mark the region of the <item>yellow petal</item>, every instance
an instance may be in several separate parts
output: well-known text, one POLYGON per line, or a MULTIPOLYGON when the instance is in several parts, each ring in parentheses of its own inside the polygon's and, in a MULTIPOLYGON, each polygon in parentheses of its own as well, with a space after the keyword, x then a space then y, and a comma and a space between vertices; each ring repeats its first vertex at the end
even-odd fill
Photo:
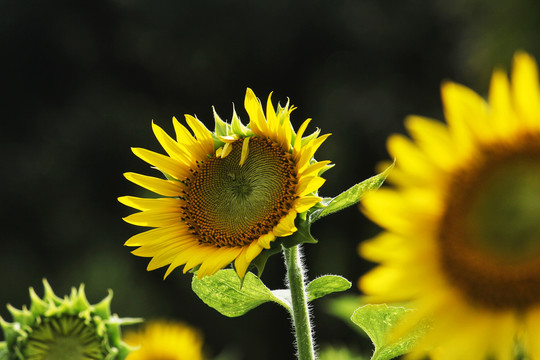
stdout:
POLYGON ((272 92, 271 92, 268 97, 267 101, 266 112, 266 119, 268 127, 269 128, 272 135, 277 135, 279 125, 275 110, 271 101, 272 92))
POLYGON ((194 117, 190 115, 186 114, 185 117, 186 121, 194 133, 196 138, 206 152, 207 154, 211 154, 214 150, 213 140, 212 137, 212 133, 205 127, 203 123, 194 117))
POLYGON ((233 148, 231 144, 227 142, 223 148, 223 150, 221 156, 223 158, 227 157, 229 155, 233 148))
POLYGON ((187 178, 191 175, 189 171, 189 168, 177 160, 169 157, 146 149, 140 148, 132 148, 133 153, 140 158, 150 164, 156 167, 163 172, 174 177, 174 178, 182 180, 187 178))
POLYGON ((222 247, 215 252, 213 256, 208 258, 204 260, 200 267, 197 274, 203 276, 207 275, 209 276, 233 262, 236 257, 240 254, 242 248, 238 247, 230 248, 226 247, 222 247))
MULTIPOLYGON (((362 200, 362 212, 374 222, 391 231, 401 235, 419 234, 425 234, 432 231, 442 210, 441 199, 438 194, 426 189, 419 190, 399 191, 387 188, 381 188, 379 190, 366 194, 362 200)), ((413 237, 413 241, 418 237, 413 237)))
MULTIPOLYGON (((405 126, 420 149, 431 161, 435 165, 445 170, 449 171, 455 168, 456 164, 460 159, 456 156, 456 150, 448 129, 443 123, 439 121, 418 116, 408 116, 405 120, 405 126)), ((397 149, 392 155, 401 158, 407 154, 399 154, 397 149)))
MULTIPOLYGON (((197 248, 191 248, 190 256, 183 269, 183 274, 190 270, 197 265, 202 264, 205 259, 213 258, 211 257, 220 249, 212 246, 200 246, 197 248)), ((207 275, 203 272, 198 274, 198 278, 204 277, 202 276, 207 275)))
POLYGON ((309 166, 312 159, 316 151, 322 144, 331 134, 326 134, 316 139, 311 141, 310 141, 308 145, 304 146, 300 152, 301 155, 297 161, 296 167, 297 167, 299 173, 303 172, 305 168, 309 166))
POLYGON ((160 198, 156 199, 150 198, 142 198, 129 196, 118 197, 118 201, 125 205, 136 209, 141 210, 160 209, 158 208, 167 209, 177 209, 184 204, 182 200, 174 198, 160 198))
POLYGON ((489 103, 492 110, 492 125, 495 131, 502 137, 512 134, 520 125, 516 118, 513 108, 510 85, 507 75, 501 70, 495 70, 492 76, 489 93, 489 103))
POLYGON ((258 240, 258 244, 263 248, 268 249, 270 248, 270 244, 276 237, 272 231, 270 231, 270 232, 264 235, 260 236, 258 240))
POLYGON ((175 131, 178 143, 184 146, 195 159, 201 161, 205 159, 209 153, 206 150, 198 140, 194 138, 189 130, 180 123, 177 119, 173 117, 173 124, 175 131))
POLYGON ((250 262, 250 264, 252 260, 260 254, 263 249, 260 245, 258 241, 254 241, 247 247, 246 254, 246 260, 250 262))
POLYGON ((326 180, 323 178, 316 176, 312 176, 314 177, 308 177, 301 179, 301 180, 298 185, 296 192, 298 196, 302 197, 309 194, 314 192, 317 190, 324 184, 326 180))
POLYGON ((397 165, 404 172, 410 174, 426 183, 438 181, 441 177, 443 175, 440 168, 423 152, 418 147, 418 146, 405 136, 398 134, 394 134, 389 137, 387 141, 387 147, 391 156, 396 159, 397 165))
POLYGON ((161 267, 169 264, 180 254, 186 249, 197 245, 196 240, 191 242, 183 242, 174 246, 170 246, 161 250, 152 256, 152 258, 147 266, 147 270, 151 271, 161 267))
POLYGON ((304 196, 295 200, 293 207, 297 213, 302 213, 308 210, 318 203, 322 200, 320 197, 314 196, 304 196))
POLYGON ((449 125, 450 132, 457 143, 456 150, 463 154, 470 154, 477 138, 482 139, 492 134, 489 122, 487 122, 487 104, 475 93, 471 90, 461 85, 450 82, 442 84, 441 90, 444 107, 445 118, 449 125))
POLYGON ((540 307, 536 306, 527 312, 525 320, 524 343, 529 353, 530 359, 540 359, 540 341, 538 341, 538 334, 540 334, 540 307))
POLYGON ((127 246, 142 246, 158 244, 173 238, 181 240, 186 238, 186 236, 194 237, 189 231, 188 226, 182 223, 178 223, 168 227, 162 227, 149 230, 137 234, 133 236, 126 241, 124 245, 127 246))
POLYGON ((327 165, 331 163, 331 161, 321 161, 310 165, 307 167, 301 172, 299 172, 299 176, 302 177, 314 176, 318 175, 321 170, 327 165))
POLYGON ((234 135, 218 136, 218 137, 220 140, 228 144, 231 143, 232 143, 239 139, 241 137, 237 134, 232 134, 234 135))
POLYGON ((180 212, 172 212, 166 209, 164 210, 161 209, 157 210, 147 210, 130 215, 122 219, 131 224, 140 226, 157 227, 162 227, 174 225, 176 223, 180 220, 180 212))
POLYGON ((265 136, 268 132, 268 127, 262 109, 261 105, 259 101, 253 92, 250 88, 247 88, 244 104, 246 110, 250 118, 250 123, 252 131, 256 134, 260 136, 265 136))
POLYGON ((250 264, 250 260, 249 262, 246 257, 247 247, 242 247, 240 253, 237 257, 235 261, 235 268, 238 275, 241 279, 243 279, 248 268, 250 264))
POLYGON ((245 162, 249 154, 249 141, 250 137, 246 137, 243 141, 242 148, 241 156, 239 164, 241 167, 245 162))
POLYGON ((512 73, 512 88, 513 98, 516 110, 525 121, 526 124, 536 129, 540 128, 540 92, 537 66, 535 60, 529 55, 523 52, 518 52, 514 57, 512 73))
POLYGON ((193 162, 191 155, 187 152, 186 152, 184 147, 180 145, 175 141, 162 129, 158 126, 152 122, 152 128, 155 135, 161 145, 168 154, 173 158, 181 162, 187 166, 191 166, 193 162))
POLYGON ((193 236, 185 235, 181 237, 175 236, 163 237, 159 243, 145 244, 136 249, 132 251, 132 254, 142 257, 152 257, 156 256, 173 251, 174 252, 179 252, 183 248, 188 245, 193 243, 193 236))
POLYGON ((293 148, 293 152, 296 153, 301 149, 301 143, 302 137, 308 125, 312 119, 310 118, 309 118, 302 123, 296 135, 296 136, 293 148))
POLYGON ((284 151, 289 152, 291 148, 292 133, 293 129, 288 116, 285 117, 280 125, 280 128, 278 134, 278 139, 284 151))
POLYGON ((182 195, 184 189, 184 185, 178 181, 161 179, 149 176, 128 172, 123 175, 130 181, 138 185, 156 193, 165 196, 177 197, 182 195))
POLYGON ((405 275, 404 269, 400 267, 383 266, 381 265, 370 271, 359 279, 358 286, 364 293, 368 294, 371 302, 395 302, 408 300, 418 292, 418 278, 414 279, 408 279, 405 275))
POLYGON ((414 256, 418 256, 421 250, 415 246, 407 246, 412 245, 406 238, 390 232, 385 231, 373 238, 362 242, 358 247, 358 251, 361 256, 374 262, 391 262, 395 264, 399 263, 412 262, 414 261, 414 256))
POLYGON ((160 261, 169 265, 169 266, 164 276, 165 279, 174 269, 184 264, 190 259, 194 252, 200 250, 200 246, 197 241, 195 241, 191 243, 184 244, 173 251, 167 254, 160 254, 160 256, 157 256, 152 259, 153 261, 159 258, 164 258, 160 261))
POLYGON ((273 232, 275 236, 280 237, 288 236, 292 234, 297 231, 297 229, 294 224, 295 219, 297 214, 295 210, 290 210, 288 214, 280 219, 279 224, 274 227, 273 232))
POLYGON ((521 327, 517 324, 515 316, 510 310, 506 312, 502 312, 496 316, 491 316, 488 322, 488 328, 492 333, 489 338, 490 342, 490 348, 492 348, 496 359, 505 360, 513 360, 515 335, 521 327))

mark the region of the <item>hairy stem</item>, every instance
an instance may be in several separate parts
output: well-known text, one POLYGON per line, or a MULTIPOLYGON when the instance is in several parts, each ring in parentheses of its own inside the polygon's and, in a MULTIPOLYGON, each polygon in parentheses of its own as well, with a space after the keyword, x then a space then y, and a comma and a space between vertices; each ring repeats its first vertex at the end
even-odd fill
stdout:
POLYGON ((292 315, 295 332, 299 360, 314 360, 316 357, 314 347, 313 334, 308 306, 306 288, 305 290, 304 269, 301 259, 300 244, 290 248, 283 248, 285 258, 285 262, 287 270, 287 274, 292 301, 292 315))

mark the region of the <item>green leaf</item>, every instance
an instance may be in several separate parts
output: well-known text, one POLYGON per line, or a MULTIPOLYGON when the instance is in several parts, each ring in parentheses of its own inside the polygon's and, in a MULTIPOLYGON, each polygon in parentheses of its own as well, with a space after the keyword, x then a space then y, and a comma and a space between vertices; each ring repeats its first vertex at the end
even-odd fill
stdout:
POLYGON ((274 295, 262 282, 257 276, 250 272, 246 273, 243 283, 234 270, 230 269, 225 269, 217 272, 213 275, 198 279, 196 273, 192 280, 192 289, 202 301, 222 314, 229 317, 235 317, 243 315, 252 309, 264 303, 271 301, 275 302, 290 310, 289 304, 281 298, 274 295))
POLYGON ((372 341, 375 347, 371 360, 388 360, 404 354, 410 352, 415 344, 425 333, 429 327, 426 321, 422 321, 403 336, 394 340, 388 335, 396 328, 396 324, 407 314, 415 310, 413 310, 402 307, 391 307, 385 304, 378 304, 376 305, 366 305, 359 308, 352 315, 351 320, 365 331, 372 341))
POLYGON ((311 213, 310 218, 311 223, 312 223, 321 218, 341 210, 347 207, 357 204, 366 192, 378 189, 383 183, 392 169, 395 163, 395 162, 381 173, 359 183, 350 188, 334 198, 328 198, 323 200, 323 205, 327 205, 321 209, 317 209, 311 213))
POLYGON ((315 279, 308 284, 306 288, 308 295, 308 302, 322 297, 331 293, 344 291, 349 289, 352 284, 348 280, 343 277, 335 275, 326 275, 315 279))

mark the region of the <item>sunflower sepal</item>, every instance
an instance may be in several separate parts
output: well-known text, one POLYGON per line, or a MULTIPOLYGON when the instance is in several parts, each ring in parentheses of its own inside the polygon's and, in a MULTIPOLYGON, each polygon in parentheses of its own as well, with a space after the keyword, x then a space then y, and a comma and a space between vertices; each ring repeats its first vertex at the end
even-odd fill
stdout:
POLYGON ((249 311, 267 302, 274 302, 284 307, 290 312, 290 303, 287 299, 287 295, 280 291, 274 292, 267 288, 259 278, 251 272, 247 272, 243 279, 239 278, 235 270, 231 269, 223 269, 216 272, 215 274, 198 279, 197 274, 194 274, 192 281, 192 288, 195 293, 203 302, 223 315, 230 317, 238 317, 243 315, 249 311))
POLYGON ((310 233, 312 221, 307 215, 305 220, 298 218, 296 219, 295 224, 297 231, 291 235, 281 238, 281 245, 286 248, 291 248, 300 244, 307 243, 315 244, 319 242, 310 233))
POLYGON ((319 242, 310 233, 311 224, 309 221, 309 211, 298 215, 295 224, 297 231, 291 235, 284 237, 279 237, 271 243, 269 249, 265 249, 254 259, 250 262, 250 267, 255 267, 257 270, 257 275, 261 277, 267 261, 271 256, 280 253, 284 247, 289 248, 296 246, 303 243, 308 243, 315 244, 319 242))
POLYGON ((216 138, 220 136, 225 136, 230 134, 231 130, 231 126, 220 118, 215 109, 213 105, 212 108, 214 118, 215 126, 214 134, 213 134, 216 138))
POLYGON ((234 105, 233 106, 233 114, 230 126, 233 133, 236 134, 241 135, 244 137, 249 137, 254 135, 253 131, 247 126, 244 125, 239 118, 235 110, 234 105))
POLYGON ((337 196, 333 198, 324 198, 321 202, 322 208, 315 208, 309 215, 309 221, 312 223, 326 216, 344 209, 353 205, 356 205, 367 192, 377 190, 382 185, 393 168, 395 164, 395 160, 391 165, 387 167, 384 171, 361 182, 354 185, 337 196))
POLYGON ((308 243, 315 244, 319 242, 310 233, 311 224, 308 219, 308 212, 299 214, 295 222, 296 229, 298 230, 291 235, 284 237, 279 237, 271 243, 269 249, 265 249, 254 259, 250 262, 250 267, 255 267, 257 270, 257 275, 261 277, 268 259, 273 255, 280 253, 285 248, 291 248, 303 243, 308 243))
POLYGON ((270 249, 264 249, 256 258, 252 260, 250 264, 250 268, 257 268, 257 277, 261 277, 265 268, 266 263, 270 256, 280 253, 282 250, 281 241, 280 237, 270 244, 270 249))
POLYGON ((388 360, 411 352, 417 344, 430 328, 430 324, 427 320, 422 319, 413 326, 406 325, 408 330, 401 336, 396 336, 396 331, 400 330, 409 316, 415 312, 415 310, 400 306, 390 306, 386 304, 369 304, 361 307, 356 310, 351 317, 351 321, 363 330, 369 337, 373 343, 375 348, 371 360, 388 360))

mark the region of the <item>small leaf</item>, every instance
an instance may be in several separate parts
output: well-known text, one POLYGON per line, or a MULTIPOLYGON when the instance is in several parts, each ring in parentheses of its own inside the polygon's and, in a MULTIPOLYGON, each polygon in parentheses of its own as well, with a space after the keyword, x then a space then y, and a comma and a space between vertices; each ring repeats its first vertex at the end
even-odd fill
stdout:
POLYGON ((252 309, 264 303, 271 301, 275 302, 289 309, 289 307, 287 303, 273 295, 271 291, 267 288, 257 276, 250 272, 246 273, 243 283, 234 270, 230 269, 225 269, 217 272, 213 275, 198 279, 195 273, 192 282, 192 289, 202 301, 222 314, 229 317, 235 317, 243 315, 252 309))
POLYGON ((393 167, 395 162, 381 173, 353 186, 336 197, 334 198, 326 199, 322 202, 328 204, 323 208, 314 210, 310 217, 311 223, 323 217, 331 214, 358 203, 366 192, 378 189, 383 183, 393 167))
POLYGON ((326 275, 315 279, 308 284, 306 288, 308 295, 308 302, 322 297, 331 293, 344 291, 349 289, 352 284, 348 280, 343 277, 335 275, 326 275))
POLYGON ((425 333, 429 327, 426 321, 419 322, 419 325, 412 327, 408 333, 394 340, 390 338, 390 333, 396 328, 396 324, 407 314, 415 310, 413 310, 402 307, 391 307, 385 304, 378 304, 376 305, 366 305, 359 308, 355 311, 351 318, 353 322, 364 330, 373 342, 375 349, 371 360, 388 360, 404 354, 410 352, 416 343, 425 333))

